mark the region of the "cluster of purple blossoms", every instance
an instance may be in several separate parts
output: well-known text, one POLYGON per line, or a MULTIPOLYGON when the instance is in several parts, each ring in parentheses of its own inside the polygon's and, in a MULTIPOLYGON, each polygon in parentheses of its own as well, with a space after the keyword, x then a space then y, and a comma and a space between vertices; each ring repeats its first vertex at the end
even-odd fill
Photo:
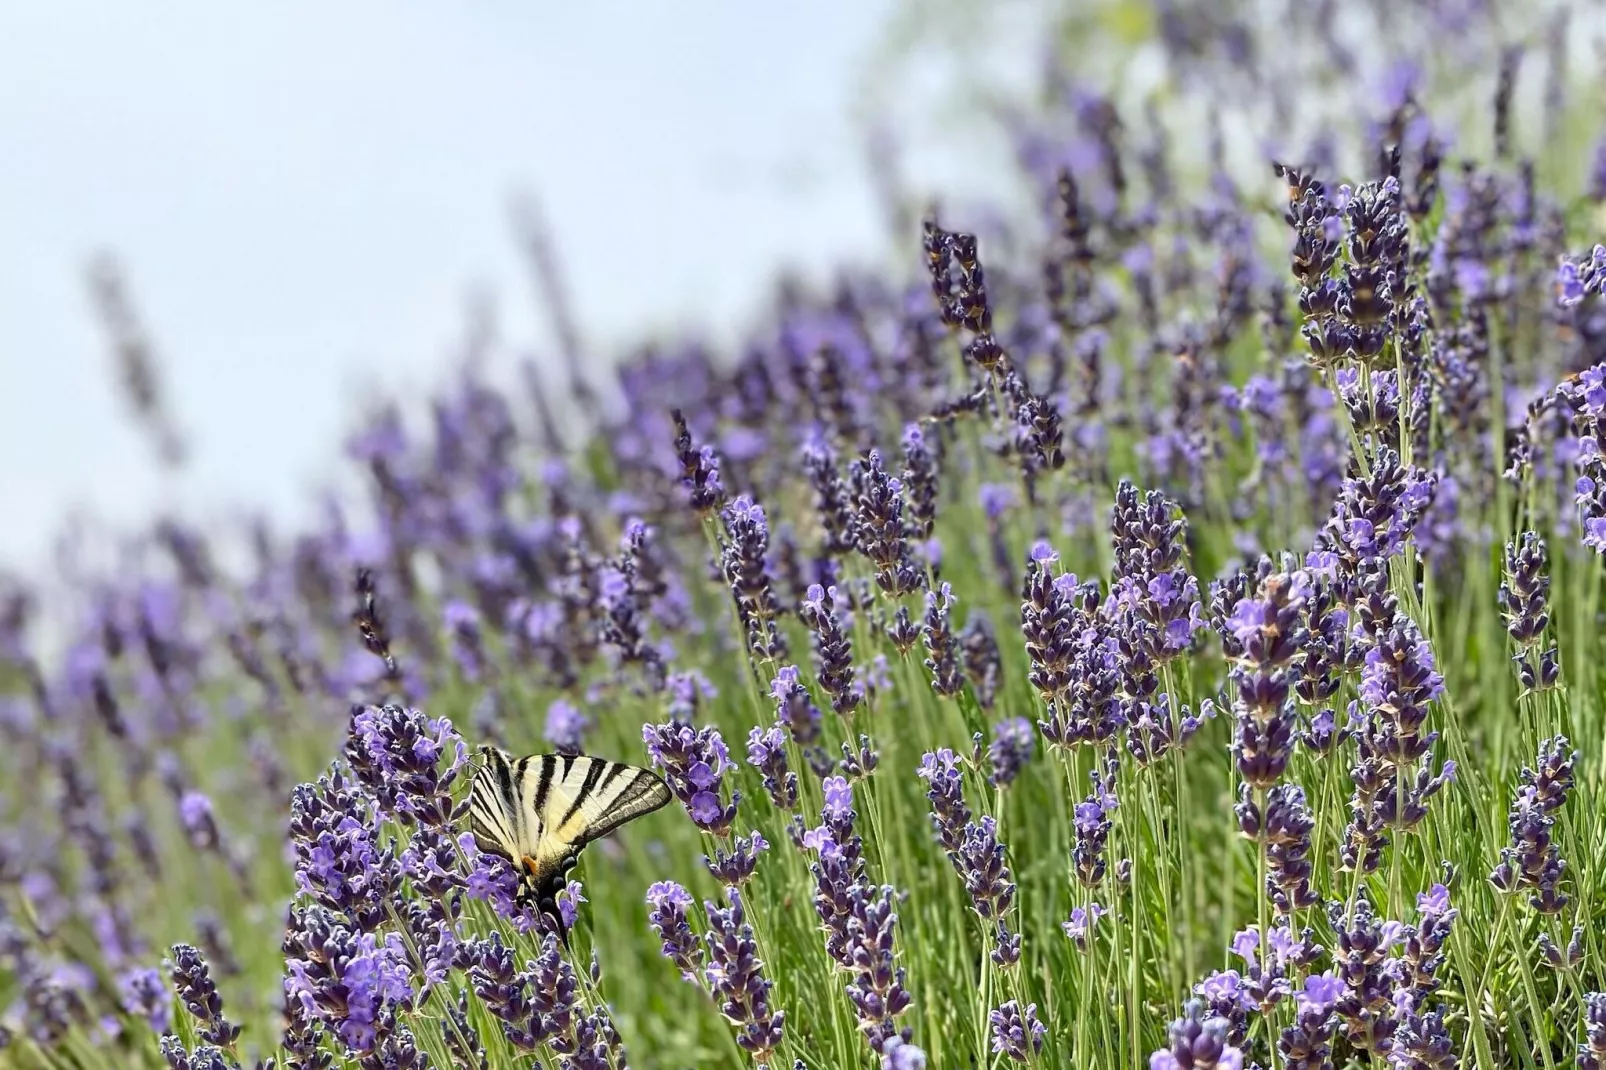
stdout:
POLYGON ((1138 489, 1124 479, 1117 488, 1111 531, 1116 567, 1116 577, 1108 607, 1125 640, 1146 658, 1151 670, 1192 649, 1196 633, 1205 626, 1197 581, 1183 566, 1188 527, 1176 504, 1157 491, 1150 491, 1140 499, 1138 489))
POLYGON ((968 805, 964 802, 960 759, 947 748, 924 754, 917 774, 927 782, 927 796, 932 808, 931 818, 937 840, 947 854, 965 888, 973 909, 995 938, 990 956, 999 966, 1012 966, 1019 959, 1021 937, 1010 929, 1008 921, 1013 908, 1016 889, 1007 861, 1005 845, 999 840, 996 820, 987 814, 973 820, 968 805))
POLYGON ((726 888, 727 907, 704 901, 704 911, 709 924, 705 939, 707 953, 701 979, 725 1018, 736 1027, 736 1043, 761 1063, 767 1063, 770 1054, 781 1044, 786 1012, 771 1007, 770 994, 773 984, 763 974, 764 962, 759 958, 751 926, 746 921, 741 896, 735 888, 726 888))
POLYGON ((777 724, 785 727, 790 739, 801 747, 808 747, 816 743, 821 733, 821 713, 801 678, 798 667, 789 665, 780 668, 771 682, 770 693, 776 703, 777 724))
POLYGON ((1529 691, 1547 690, 1558 684, 1560 672, 1559 648, 1554 644, 1544 649, 1543 641, 1550 618, 1548 599, 1550 584, 1546 543, 1535 531, 1521 532, 1520 541, 1507 542, 1504 553, 1504 580, 1499 589, 1499 603, 1507 631, 1518 651, 1513 657, 1522 686, 1529 691))
POLYGON ((1502 860, 1488 878, 1497 890, 1508 893, 1527 890, 1531 907, 1543 914, 1559 914, 1570 900, 1560 887, 1567 866, 1552 836, 1557 814, 1575 785, 1574 768, 1582 754, 1571 749, 1567 737, 1559 736, 1542 741, 1534 767, 1524 766, 1520 773, 1519 785, 1508 814, 1509 845, 1501 850, 1502 860))
POLYGON ((799 610, 799 615, 812 632, 817 678, 822 689, 830 698, 833 710, 840 716, 850 716, 862 702, 863 694, 856 685, 851 644, 845 635, 837 613, 838 588, 813 584, 808 588, 799 610))
POLYGON ((724 776, 734 765, 719 730, 711 726, 695 729, 687 725, 667 724, 643 726, 643 739, 653 765, 660 769, 671 792, 700 830, 720 836, 727 835, 735 820, 740 793, 733 792, 727 804, 723 797, 724 776))
POLYGON ((932 690, 940 696, 951 697, 959 695, 964 689, 964 679, 957 639, 952 627, 951 609, 955 601, 950 583, 944 582, 935 590, 927 590, 925 597, 925 613, 922 636, 928 655, 924 663, 931 675, 932 690))
POLYGON ((779 608, 768 569, 769 529, 764 509, 745 494, 735 499, 721 511, 722 526, 720 567, 732 593, 740 626, 746 638, 747 649, 754 656, 767 661, 783 660, 788 652, 785 637, 778 627, 779 608))
POLYGON ((786 749, 788 734, 783 722, 778 721, 767 728, 754 727, 750 731, 746 746, 747 763, 761 774, 764 790, 778 810, 794 811, 798 804, 798 775, 790 769, 786 749))
POLYGON ((838 968, 847 974, 846 992, 864 1036, 874 1052, 885 1053, 890 1041, 908 1042, 911 1031, 897 1027, 896 1020, 913 1001, 905 985, 905 971, 896 961, 894 938, 898 917, 894 910, 895 890, 889 886, 874 886, 869 882, 860 837, 855 831, 852 786, 841 777, 827 777, 823 783, 824 799, 821 825, 803 834, 802 845, 816 856, 810 868, 815 881, 814 905, 824 930, 826 951, 838 968))
POLYGON ((1339 577, 1348 581, 1367 565, 1383 562, 1403 552, 1408 538, 1435 495, 1433 475, 1402 464, 1396 451, 1384 447, 1372 458, 1370 474, 1345 478, 1330 516, 1316 536, 1316 552, 1334 554, 1339 577))
POLYGON ((1240 799, 1235 809, 1241 832, 1253 839, 1271 844, 1274 837, 1290 836, 1294 811, 1304 808, 1302 794, 1279 798, 1280 816, 1274 821, 1267 794, 1281 778, 1291 757, 1296 734, 1296 722, 1291 694, 1298 671, 1298 658, 1307 641, 1302 611, 1312 585, 1308 572, 1272 573, 1262 578, 1252 596, 1240 598, 1219 626, 1233 658, 1231 676, 1236 689, 1232 751, 1240 780, 1240 799))
POLYGON ((1228 1042, 1228 1024, 1220 1017, 1203 1018, 1205 1006, 1198 1000, 1192 1000, 1185 1006, 1183 1015, 1170 1024, 1168 1046, 1154 1051, 1149 1060, 1150 1070, 1242 1070, 1244 1065, 1243 1053, 1228 1042))
POLYGON ((1587 994, 1584 998, 1584 1016, 1583 1025, 1585 1042, 1578 1047, 1577 1064, 1580 1070, 1599 1070, 1606 1065, 1606 993, 1596 992, 1587 994))
POLYGON ((1050 570, 1059 557, 1046 542, 1038 542, 1031 551, 1023 584, 1021 617, 1026 649, 1031 665, 1027 679, 1044 698, 1048 716, 1037 723, 1047 744, 1057 750, 1071 750, 1079 745, 1105 743, 1119 730, 1123 715, 1120 696, 1122 681, 1118 642, 1109 632, 1100 610, 1100 598, 1095 584, 1079 584, 1074 573, 1053 574, 1050 570))
POLYGON ((1578 472, 1573 500, 1579 512, 1583 543, 1601 554, 1606 554, 1606 454, 1602 453, 1606 444, 1606 363, 1593 365, 1557 387, 1556 396, 1570 411, 1576 439, 1575 465, 1578 472))
POLYGON ((900 480, 887 474, 879 450, 871 450, 864 457, 850 462, 848 484, 855 507, 853 529, 856 548, 874 565, 876 584, 886 593, 897 596, 919 589, 924 584, 924 574, 916 565, 910 551, 904 514, 903 486, 900 480))
POLYGON ((1016 1000, 1010 1000, 989 1012, 992 1050, 994 1054, 1006 1055, 1014 1062, 1027 1063, 1041 1052, 1047 1030, 1037 1016, 1037 1004, 1028 1004, 1023 1010, 1016 1000))

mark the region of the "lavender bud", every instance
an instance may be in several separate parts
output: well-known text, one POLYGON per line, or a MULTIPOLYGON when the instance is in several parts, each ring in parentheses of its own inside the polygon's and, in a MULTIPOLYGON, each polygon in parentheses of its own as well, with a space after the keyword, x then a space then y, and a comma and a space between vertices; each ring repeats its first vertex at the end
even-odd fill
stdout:
POLYGON ((993 1053, 1006 1055, 1014 1061, 1025 1063, 1041 1051, 1046 1028, 1036 1017, 1036 1004, 1029 1004, 1023 1013, 1016 1001, 1012 1000, 989 1012, 993 1053))

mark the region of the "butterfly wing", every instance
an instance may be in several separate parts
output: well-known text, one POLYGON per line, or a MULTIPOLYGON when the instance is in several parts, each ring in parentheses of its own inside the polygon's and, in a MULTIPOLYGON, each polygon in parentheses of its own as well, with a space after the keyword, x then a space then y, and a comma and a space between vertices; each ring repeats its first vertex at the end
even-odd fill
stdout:
POLYGON ((480 849, 504 856, 520 870, 540 906, 550 910, 553 899, 585 844, 665 805, 672 798, 665 783, 649 770, 586 756, 541 754, 515 759, 495 747, 481 746, 482 764, 470 787, 472 831, 480 849))
POLYGON ((559 883, 574 864, 584 845, 613 831, 628 822, 664 806, 672 797, 661 779, 646 769, 586 756, 544 755, 533 760, 543 764, 537 779, 541 790, 531 795, 532 811, 538 817, 542 831, 535 845, 533 877, 538 893, 555 894, 559 883))
POLYGON ((481 762, 472 782, 470 802, 471 830, 480 850, 501 855, 516 866, 522 867, 522 843, 525 839, 523 807, 520 802, 519 781, 515 770, 517 763, 501 750, 488 746, 480 746, 479 751, 481 762))

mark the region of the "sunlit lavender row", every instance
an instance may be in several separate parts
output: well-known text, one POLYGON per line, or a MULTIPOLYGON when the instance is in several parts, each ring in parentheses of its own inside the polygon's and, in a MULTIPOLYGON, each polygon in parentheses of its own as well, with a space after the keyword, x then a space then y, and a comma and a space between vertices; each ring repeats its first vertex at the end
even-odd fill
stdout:
POLYGON ((167 519, 128 541, 117 573, 78 572, 62 605, 19 577, 0 599, 5 837, 0 842, 0 1066, 56 1068, 775 1068, 1148 1067, 1152 1070, 1606 1066, 1606 695, 1601 674, 1606 498, 1606 146, 1595 152, 1601 82, 1579 68, 1592 12, 1476 3, 1227 5, 1170 1, 1067 22, 1037 106, 1003 114, 1029 211, 938 204, 900 237, 896 271, 844 271, 826 288, 789 284, 735 352, 659 340, 623 359, 612 384, 589 381, 572 351, 566 387, 505 393, 465 365, 427 406, 385 405, 345 443, 368 497, 332 500, 313 530, 249 529, 244 568, 223 566, 226 533, 167 519), (590 847, 549 910, 531 899, 514 865, 469 832, 469 787, 480 747, 592 756, 653 769, 673 801, 590 847), (1137 96, 1111 54, 1166 71, 1158 92, 1137 96))

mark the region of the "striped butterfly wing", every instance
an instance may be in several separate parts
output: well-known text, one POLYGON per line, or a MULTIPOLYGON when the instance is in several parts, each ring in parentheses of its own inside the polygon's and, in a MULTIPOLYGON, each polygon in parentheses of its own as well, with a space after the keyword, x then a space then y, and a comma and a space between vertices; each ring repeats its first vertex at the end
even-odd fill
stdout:
POLYGON ((647 769, 585 756, 544 755, 531 759, 534 777, 527 777, 526 784, 534 783, 528 813, 538 816, 542 832, 536 844, 536 871, 532 873, 539 893, 555 894, 557 885, 573 865, 585 844, 607 835, 627 822, 663 807, 672 797, 663 781, 647 769))
POLYGON ((481 746, 482 766, 472 782, 470 808, 473 834, 480 848, 506 857, 521 871, 539 903, 549 904, 585 844, 665 805, 672 798, 664 782, 649 770, 586 756, 535 755, 514 759, 497 748, 481 746))
POLYGON ((523 868, 524 814, 520 800, 519 779, 516 769, 518 765, 505 751, 483 744, 479 749, 481 764, 472 781, 470 801, 471 830, 479 850, 501 855, 517 867, 523 868))

